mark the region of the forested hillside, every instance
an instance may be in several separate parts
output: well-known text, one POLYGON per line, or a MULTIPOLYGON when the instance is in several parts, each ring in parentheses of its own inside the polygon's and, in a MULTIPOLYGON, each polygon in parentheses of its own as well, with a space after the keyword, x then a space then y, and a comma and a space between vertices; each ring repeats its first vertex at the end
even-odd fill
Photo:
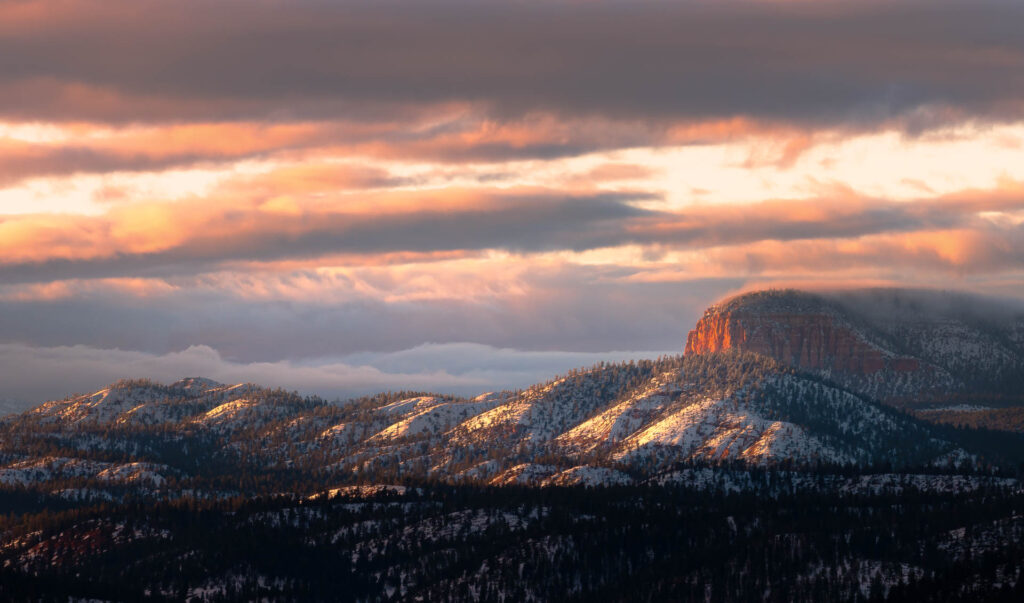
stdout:
POLYGON ((604 365, 577 371, 522 391, 485 394, 472 399, 402 391, 338 403, 250 385, 227 386, 196 378, 167 386, 147 381, 122 381, 96 393, 52 402, 0 422, 0 483, 71 501, 125 500, 194 491, 212 496, 294 491, 298 484, 392 483, 412 478, 461 483, 583 484, 644 483, 682 461, 812 469, 849 466, 987 472, 999 467, 1011 473, 1024 458, 1021 436, 933 425, 765 357, 749 353, 727 352, 604 365))
POLYGON ((908 487, 854 495, 802 489, 791 477, 772 471, 753 471, 750 486, 737 494, 716 485, 700 490, 677 486, 601 488, 456 487, 431 485, 353 490, 301 500, 291 497, 210 501, 187 499, 151 506, 105 506, 62 513, 41 513, 6 522, 0 542, 0 598, 11 601, 60 600, 76 597, 110 600, 233 601, 260 598, 277 601, 401 600, 500 601, 693 601, 1019 601, 1024 594, 1020 562, 1024 532, 1021 490, 992 484, 972 491, 939 493, 908 487))

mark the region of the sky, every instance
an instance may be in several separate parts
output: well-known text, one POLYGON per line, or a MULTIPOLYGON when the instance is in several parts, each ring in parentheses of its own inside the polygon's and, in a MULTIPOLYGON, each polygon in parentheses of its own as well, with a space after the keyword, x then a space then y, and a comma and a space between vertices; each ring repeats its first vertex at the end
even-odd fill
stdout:
POLYGON ((709 303, 737 292, 764 287, 898 286, 968 290, 1006 298, 1024 298, 1024 4, 1016 1, 754 1, 596 2, 555 0, 359 2, 292 0, 0 0, 0 399, 34 402, 92 390, 121 377, 179 378, 198 374, 226 382, 251 381, 335 398, 397 388, 467 393, 530 385, 577 366, 681 352, 687 332, 709 303))

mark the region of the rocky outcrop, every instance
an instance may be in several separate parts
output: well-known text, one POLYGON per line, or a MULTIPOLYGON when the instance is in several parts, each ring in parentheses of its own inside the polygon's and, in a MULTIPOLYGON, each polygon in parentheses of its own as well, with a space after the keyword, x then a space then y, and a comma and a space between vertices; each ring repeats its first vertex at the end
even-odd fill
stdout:
POLYGON ((713 309, 704 315, 688 336, 684 354, 714 352, 735 349, 763 354, 797 367, 819 371, 832 371, 860 375, 870 375, 886 370, 909 372, 920 370, 921 364, 918 359, 898 356, 866 340, 854 329, 844 324, 838 316, 822 313, 804 314, 792 312, 786 313, 775 312, 765 313, 734 311, 717 312, 713 309))
POLYGON ((766 291, 742 295, 709 308, 688 336, 684 353, 688 355, 736 350, 761 354, 806 371, 817 373, 856 392, 894 403, 948 394, 961 388, 963 383, 933 359, 906 351, 921 348, 916 332, 913 340, 901 346, 892 333, 830 298, 797 291, 766 291))

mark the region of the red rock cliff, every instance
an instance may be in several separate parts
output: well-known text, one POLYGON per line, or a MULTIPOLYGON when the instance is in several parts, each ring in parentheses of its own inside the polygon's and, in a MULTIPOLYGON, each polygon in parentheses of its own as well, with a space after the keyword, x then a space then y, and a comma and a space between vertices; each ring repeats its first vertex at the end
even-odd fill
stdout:
POLYGON ((864 339, 856 331, 829 314, 801 313, 717 312, 711 309, 689 333, 684 354, 688 355, 732 349, 754 352, 770 356, 782 362, 807 369, 840 371, 849 374, 866 375, 886 369, 897 371, 916 371, 920 366, 915 358, 896 358, 864 339))

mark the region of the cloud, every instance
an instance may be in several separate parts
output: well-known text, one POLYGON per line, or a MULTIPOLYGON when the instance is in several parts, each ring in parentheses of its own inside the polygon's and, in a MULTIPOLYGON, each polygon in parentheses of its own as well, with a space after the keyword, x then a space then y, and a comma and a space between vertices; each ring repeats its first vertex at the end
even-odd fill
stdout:
POLYGON ((326 168, 325 160, 340 168, 336 159, 396 161, 416 160, 446 164, 481 163, 528 159, 548 159, 645 144, 661 145, 733 139, 751 135, 776 135, 771 131, 744 123, 691 125, 669 131, 643 123, 617 123, 602 119, 555 119, 550 116, 531 116, 512 122, 497 123, 462 109, 450 113, 404 116, 379 121, 265 122, 169 123, 111 127, 95 123, 50 125, 55 130, 47 140, 26 140, 0 137, 0 187, 11 187, 27 179, 118 172, 157 172, 170 169, 207 168, 234 164, 246 160, 282 160, 305 164, 319 161, 326 168))
POLYGON ((924 283, 938 275, 966 277, 1018 272, 1024 264, 1024 226, 1017 224, 989 224, 972 229, 925 230, 903 234, 883 234, 861 237, 855 240, 815 239, 786 243, 770 241, 740 247, 715 249, 705 252, 706 260, 721 270, 752 274, 794 275, 803 274, 837 273, 848 270, 873 271, 883 274, 899 271, 924 283))
POLYGON ((599 164, 585 172, 570 177, 569 181, 574 183, 589 184, 607 182, 642 180, 649 178, 656 173, 655 169, 640 164, 622 163, 609 163, 599 164))
POLYGON ((1024 37, 1016 26, 1023 14, 1018 3, 994 0, 970 3, 940 2, 712 3, 432 2, 428 3, 222 2, 191 0, 169 4, 119 0, 33 0, 0 6, 0 114, 14 120, 92 120, 116 122, 247 119, 314 119, 379 115, 454 103, 478 107, 498 121, 531 114, 596 115, 622 120, 669 121, 741 117, 813 127, 873 128, 894 123, 913 133, 964 120, 1014 120, 1022 117, 1024 37))
POLYGON ((148 378, 167 383, 189 376, 203 376, 227 383, 250 382, 333 398, 346 398, 383 391, 414 390, 471 395, 493 390, 523 388, 553 378, 556 374, 598 362, 658 357, 658 352, 605 352, 601 353, 529 352, 472 344, 451 343, 439 345, 424 345, 390 354, 363 354, 346 358, 312 360, 299 363, 288 361, 243 363, 226 360, 215 349, 200 345, 161 355, 135 351, 78 346, 38 347, 15 344, 0 344, 0 381, 5 385, 6 406, 11 410, 26 409, 45 400, 58 399, 75 392, 91 392, 121 378, 148 378))
MULTIPOLYGON (((169 277, 212 272, 243 263, 324 258, 336 255, 371 258, 378 254, 468 254, 497 250, 525 255, 557 251, 583 251, 639 244, 657 253, 730 247, 720 254, 744 254, 743 245, 832 239, 832 246, 847 245, 856 238, 887 234, 902 236, 901 257, 923 246, 930 231, 960 231, 959 241, 971 233, 1007 243, 1001 252, 961 254, 954 262, 968 269, 994 265, 997 254, 1004 264, 1020 259, 1015 241, 1019 229, 1009 216, 1024 209, 1020 183, 1005 180, 999 188, 907 202, 872 199, 845 188, 827 189, 821 198, 773 200, 747 204, 694 205, 677 210, 655 210, 657 195, 640 191, 593 191, 579 194, 547 188, 448 188, 436 190, 372 191, 364 188, 397 180, 381 170, 310 165, 230 182, 206 199, 169 203, 139 203, 116 206, 102 216, 46 215, 11 216, 0 220, 0 279, 7 283, 34 282, 76 278, 169 277)), ((749 254, 749 265, 763 265, 760 254, 749 254)), ((800 259, 813 263, 815 255, 800 259)), ((985 247, 980 240, 972 249, 985 247)))
POLYGON ((1007 195, 1005 191, 995 190, 982 193, 975 192, 909 202, 894 202, 867 198, 851 192, 829 197, 793 200, 774 200, 748 204, 699 206, 674 212, 664 212, 655 218, 639 217, 630 224, 628 237, 631 242, 689 248, 703 248, 738 245, 767 241, 785 242, 812 239, 828 239, 841 240, 886 233, 909 233, 959 227, 989 229, 993 224, 978 217, 983 212, 1011 212, 1024 209, 1024 197, 1007 195))
POLYGON ((1020 127, 990 125, 1024 120, 1024 7, 1010 1, 784 2, 538 2, 250 0, 22 0, 0 4, 0 203, 13 214, 0 216, 0 340, 37 359, 61 349, 69 362, 94 354, 103 376, 119 363, 173 379, 208 365, 240 378, 260 368, 291 383, 358 384, 450 382, 459 387, 535 373, 562 357, 613 349, 678 349, 690 323, 711 299, 749 283, 785 280, 944 283, 1024 294, 1024 193, 1011 154, 988 151, 1019 147, 1020 127), (970 145, 938 144, 961 135, 970 145), (959 186, 993 186, 944 194, 959 186))
MULTIPOLYGON (((235 164, 247 160, 336 163, 339 158, 355 162, 430 162, 446 166, 537 159, 555 159, 630 147, 705 144, 757 137, 789 147, 791 140, 809 140, 806 135, 791 128, 770 127, 739 119, 695 123, 653 124, 641 120, 619 121, 598 117, 561 118, 537 114, 498 121, 462 106, 409 115, 385 116, 358 121, 339 119, 315 122, 218 122, 129 124, 115 127, 94 123, 48 124, 54 130, 46 140, 26 140, 0 137, 0 187, 11 187, 27 179, 118 172, 157 172, 170 169, 209 168, 235 164)), ((597 171, 590 175, 592 180, 607 180, 614 174, 597 171)), ((634 169, 631 178, 643 178, 645 173, 634 169)))
POLYGON ((229 260, 270 260, 320 256, 333 253, 373 253, 500 249, 532 251, 602 246, 618 243, 619 221, 650 212, 633 207, 630 202, 654 198, 648 193, 607 192, 576 196, 548 190, 463 191, 448 189, 441 192, 419 192, 371 196, 322 208, 305 208, 292 202, 260 197, 245 204, 208 202, 137 204, 115 208, 101 217, 38 215, 14 216, 0 222, 0 278, 9 282, 159 273, 163 270, 192 272, 207 270, 229 260))
POLYGON ((198 344, 210 346, 231 359, 248 362, 340 356, 362 352, 392 352, 428 342, 443 343, 458 341, 525 350, 599 351, 613 349, 673 349, 681 346, 687 330, 709 300, 743 283, 732 277, 646 283, 623 280, 638 269, 614 265, 582 266, 547 256, 529 261, 512 256, 401 266, 344 267, 264 272, 224 272, 194 277, 116 281, 69 281, 61 285, 6 286, 0 289, 0 340, 48 347, 84 343, 103 348, 133 349, 160 354, 198 344))
POLYGON ((52 140, 29 141, 0 137, 0 187, 13 185, 28 178, 116 172, 142 172, 231 162, 315 147, 336 139, 342 124, 324 123, 228 123, 167 124, 145 127, 108 128, 95 124, 71 124, 57 131, 62 135, 52 140))

